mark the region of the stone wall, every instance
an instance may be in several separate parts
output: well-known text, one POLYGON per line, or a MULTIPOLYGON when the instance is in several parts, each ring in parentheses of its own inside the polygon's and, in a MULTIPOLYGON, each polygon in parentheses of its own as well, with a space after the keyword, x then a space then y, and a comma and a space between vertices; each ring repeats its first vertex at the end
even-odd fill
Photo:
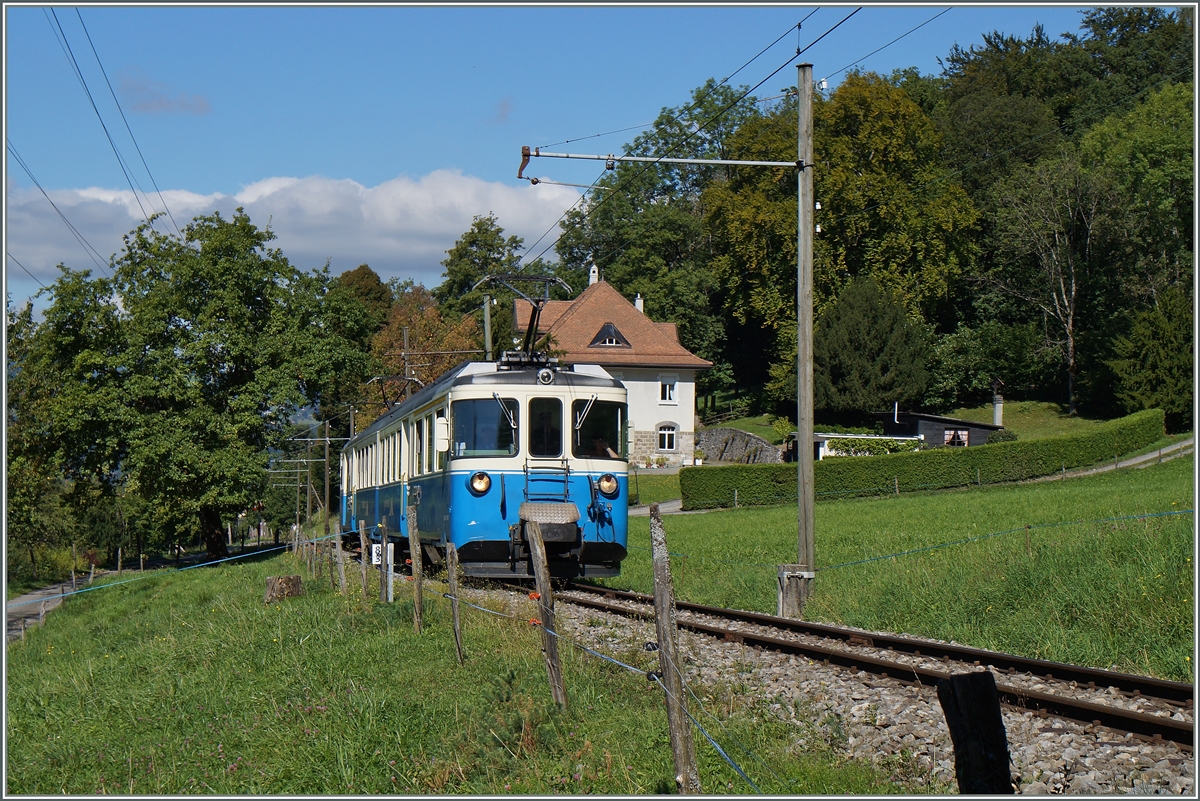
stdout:
POLYGON ((728 428, 707 428, 695 433, 695 447, 705 452, 705 462, 718 462, 752 464, 766 464, 783 462, 779 450, 768 441, 758 436, 738 429, 728 428))

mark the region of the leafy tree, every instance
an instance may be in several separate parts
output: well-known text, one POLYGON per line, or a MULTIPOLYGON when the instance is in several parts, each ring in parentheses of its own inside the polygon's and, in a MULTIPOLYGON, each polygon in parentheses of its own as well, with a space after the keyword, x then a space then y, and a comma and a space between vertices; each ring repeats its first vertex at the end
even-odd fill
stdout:
POLYGON ((1083 136, 1080 159, 1092 169, 1102 171, 1113 180, 1120 202, 1126 210, 1128 225, 1113 256, 1121 261, 1122 288, 1127 297, 1143 304, 1153 303, 1157 295, 1171 286, 1191 288, 1194 265, 1194 153, 1194 83, 1167 85, 1148 95, 1145 101, 1126 113, 1114 115, 1097 124, 1083 136))
POLYGON ((828 101, 818 101, 814 107, 814 154, 819 168, 814 175, 816 200, 823 204, 817 220, 823 225, 814 256, 814 306, 831 299, 852 279, 870 275, 901 298, 910 312, 931 320, 936 317, 938 305, 950 298, 953 288, 975 258, 974 232, 978 214, 963 190, 940 165, 938 156, 942 140, 932 122, 904 90, 876 74, 850 74, 828 101))
POLYGON ((981 280, 1028 305, 1049 320, 1048 339, 1060 349, 1067 377, 1067 396, 1070 413, 1076 413, 1075 384, 1078 366, 1078 331, 1096 317, 1094 304, 1111 276, 1104 258, 1105 248, 1119 228, 1115 219, 1117 199, 1105 176, 1082 169, 1076 151, 1066 146, 1056 155, 1020 169, 995 189, 995 243, 999 263, 981 276, 981 280))
POLYGON ((335 283, 347 288, 355 299, 361 303, 367 314, 369 328, 372 333, 376 332, 385 322, 393 301, 391 290, 367 264, 362 264, 353 270, 344 272, 335 279, 335 283))
POLYGON ((396 285, 395 300, 386 323, 372 342, 372 355, 383 365, 384 375, 396 376, 410 375, 416 380, 407 387, 403 381, 387 380, 371 390, 376 394, 364 414, 364 425, 386 411, 383 401, 394 403, 423 386, 430 384, 446 371, 465 360, 484 356, 479 348, 480 330, 473 316, 468 314, 456 319, 444 317, 433 295, 422 285, 406 281, 396 285), (408 329, 408 359, 404 357, 404 333, 408 329))
POLYGON ((1192 305, 1182 287, 1171 287, 1159 293, 1157 303, 1153 308, 1133 314, 1129 333, 1115 340, 1116 357, 1110 364, 1118 378, 1117 397, 1128 412, 1149 408, 1162 408, 1166 414, 1168 429, 1175 431, 1187 431, 1193 427, 1193 320, 1192 305))
MULTIPOLYGON (((442 316, 457 324, 465 314, 473 316, 482 328, 482 309, 486 294, 497 300, 491 318, 492 333, 497 353, 505 349, 516 335, 513 317, 513 301, 517 295, 502 287, 472 287, 488 275, 521 272, 530 275, 545 275, 548 268, 539 260, 522 268, 520 263, 524 240, 516 235, 506 237, 494 213, 485 216, 475 216, 471 226, 455 243, 442 262, 444 281, 432 290, 432 296, 438 301, 442 316)), ((476 347, 482 347, 482 335, 476 342, 476 347)))
MULTIPOLYGON (((713 248, 705 229, 703 193, 713 179, 731 176, 735 168, 683 165, 621 163, 597 182, 599 187, 581 209, 569 211, 562 224, 563 233, 556 245, 563 277, 578 290, 594 262, 603 278, 626 297, 643 294, 646 314, 653 319, 677 323, 681 345, 715 364, 714 368, 697 376, 701 391, 712 391, 732 383, 732 362, 744 362, 725 353, 727 333, 718 284, 709 266, 713 248)), ((760 116, 753 97, 741 97, 747 91, 709 81, 693 90, 690 104, 662 110, 652 129, 634 139, 625 149, 631 155, 683 158, 730 158, 731 138, 744 123, 760 116)))
POLYGON ((212 556, 225 554, 223 523, 259 499, 265 489, 268 449, 278 445, 288 420, 298 408, 316 400, 338 371, 360 369, 365 356, 334 332, 327 297, 330 279, 327 270, 305 275, 291 266, 280 251, 266 247, 274 235, 256 228, 240 208, 228 222, 218 214, 196 218, 179 238, 155 232, 147 223, 125 237, 125 250, 113 265, 113 279, 97 279, 67 269, 51 289, 52 302, 35 336, 28 368, 39 376, 57 375, 61 398, 48 415, 55 464, 79 483, 92 482, 111 498, 119 490, 140 501, 140 525, 165 537, 187 539, 200 534, 212 556))
MULTIPOLYGON (((851 281, 818 318, 813 334, 814 410, 843 419, 858 419, 898 403, 908 408, 920 400, 926 388, 927 325, 909 316, 901 299, 868 276, 851 281)), ((796 399, 796 356, 795 329, 785 333, 780 353, 790 351, 790 358, 772 364, 768 393, 774 399, 794 404, 796 399)))
POLYGON ((955 408, 987 402, 992 396, 994 378, 1002 382, 1001 394, 1010 398, 1030 397, 1054 377, 1059 361, 1058 350, 1047 345, 1040 327, 1035 324, 1005 324, 995 320, 988 320, 974 328, 963 325, 953 332, 935 338, 931 344, 927 366, 929 378, 922 405, 932 411, 947 411, 955 408))

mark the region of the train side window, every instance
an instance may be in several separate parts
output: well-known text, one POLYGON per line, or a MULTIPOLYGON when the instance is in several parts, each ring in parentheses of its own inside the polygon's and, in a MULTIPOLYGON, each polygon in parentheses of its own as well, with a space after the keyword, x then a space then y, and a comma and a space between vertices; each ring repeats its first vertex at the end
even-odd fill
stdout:
POLYGON ((559 398, 531 398, 529 405, 530 430, 529 435, 529 447, 530 455, 536 457, 559 457, 563 454, 562 439, 562 422, 563 414, 562 403, 559 398))
POLYGON ((425 448, 425 442, 423 421, 418 419, 412 422, 415 433, 415 440, 414 459, 411 471, 413 475, 419 475, 423 473, 423 469, 425 448))
POLYGON ((424 419, 425 443, 426 441, 424 472, 433 472, 435 460, 434 457, 435 452, 433 446, 433 415, 427 415, 424 419))

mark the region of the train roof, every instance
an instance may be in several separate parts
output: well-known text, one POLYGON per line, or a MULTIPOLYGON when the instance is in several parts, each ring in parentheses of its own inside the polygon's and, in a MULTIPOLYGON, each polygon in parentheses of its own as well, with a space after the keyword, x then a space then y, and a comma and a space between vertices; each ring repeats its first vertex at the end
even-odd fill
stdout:
MULTIPOLYGON (((342 449, 347 450, 448 391, 453 387, 472 385, 503 386, 537 386, 537 373, 542 369, 548 369, 543 365, 536 365, 519 369, 501 370, 496 362, 472 362, 468 361, 451 368, 432 383, 422 388, 408 399, 393 408, 350 439, 342 449)), ((555 378, 553 386, 609 388, 622 388, 624 384, 613 378, 599 365, 576 364, 566 368, 554 369, 555 378)))

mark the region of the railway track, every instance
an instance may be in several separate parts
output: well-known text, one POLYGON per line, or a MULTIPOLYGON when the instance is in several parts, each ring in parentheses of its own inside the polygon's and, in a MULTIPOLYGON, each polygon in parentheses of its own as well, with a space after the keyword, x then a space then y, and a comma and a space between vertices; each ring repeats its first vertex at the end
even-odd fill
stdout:
MULTIPOLYGON (((1045 717, 1054 716, 1130 734, 1148 741, 1167 741, 1191 751, 1194 739, 1194 686, 1187 684, 1030 658, 911 637, 867 632, 849 628, 677 601, 678 625, 687 630, 760 648, 798 655, 902 684, 933 686, 940 679, 966 669, 989 668, 996 676, 1001 703, 1045 717)), ((569 582, 555 597, 560 601, 623 616, 649 618, 653 616, 653 596, 569 582)))

